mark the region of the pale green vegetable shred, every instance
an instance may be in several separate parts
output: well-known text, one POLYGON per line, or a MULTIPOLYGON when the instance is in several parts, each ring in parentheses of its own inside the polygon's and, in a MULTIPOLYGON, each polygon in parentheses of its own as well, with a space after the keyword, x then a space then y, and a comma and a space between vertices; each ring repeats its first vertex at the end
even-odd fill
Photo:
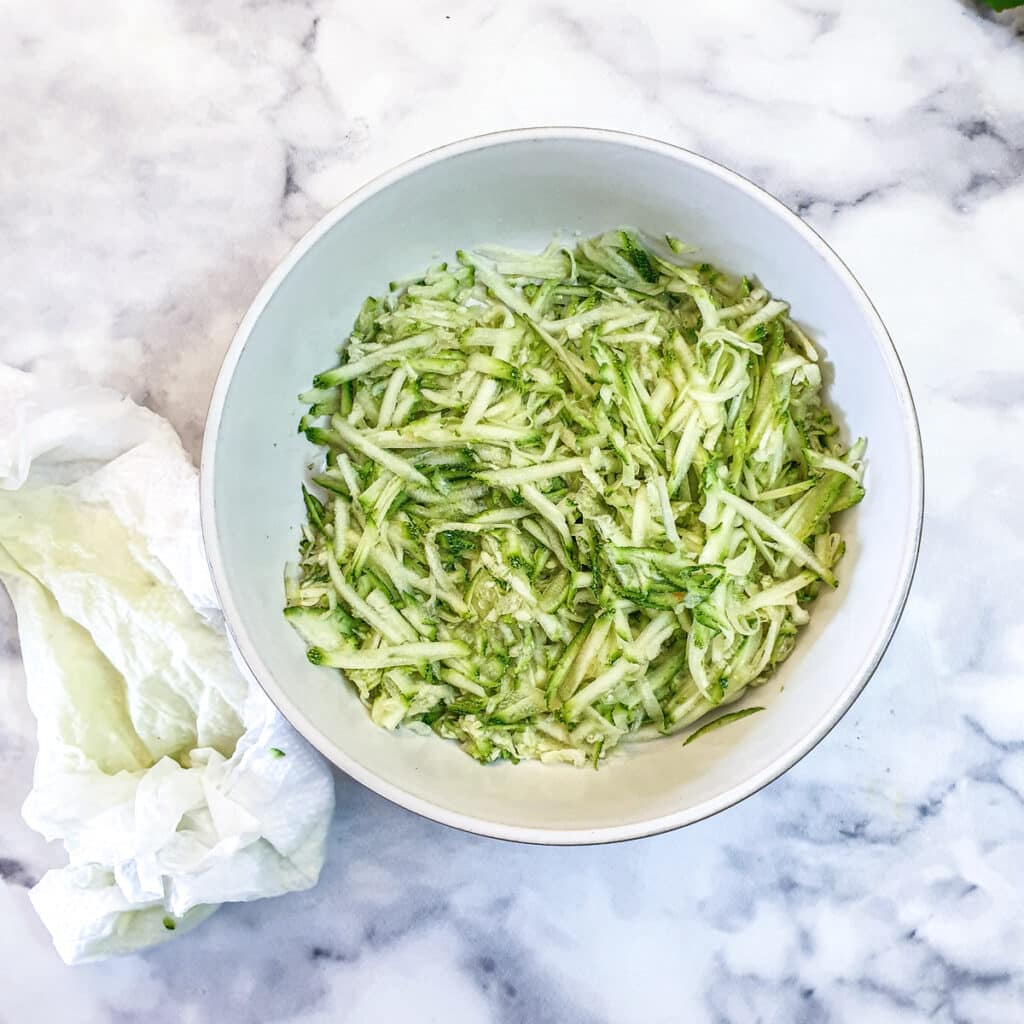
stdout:
POLYGON ((790 653, 820 585, 836 586, 834 571, 844 546, 831 517, 862 499, 863 440, 845 448, 822 394, 819 355, 788 309, 756 283, 686 259, 686 249, 671 237, 658 244, 629 231, 613 231, 566 248, 554 242, 539 254, 485 246, 367 300, 340 351, 340 365, 317 375, 300 428, 326 456, 304 493, 307 515, 298 563, 286 570, 287 616, 306 642, 311 662, 344 670, 376 723, 455 739, 474 758, 595 764, 625 739, 677 732, 764 682, 790 653))

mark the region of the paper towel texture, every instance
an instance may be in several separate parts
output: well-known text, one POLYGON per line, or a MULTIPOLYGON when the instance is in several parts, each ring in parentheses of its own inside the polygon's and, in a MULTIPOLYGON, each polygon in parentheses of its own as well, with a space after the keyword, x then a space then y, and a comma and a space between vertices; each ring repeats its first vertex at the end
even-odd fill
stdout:
POLYGON ((37 720, 39 745, 33 787, 22 812, 30 826, 66 847, 69 865, 46 874, 30 895, 62 958, 73 963, 150 946, 197 925, 222 902, 257 899, 311 886, 318 880, 333 803, 331 771, 234 664, 203 555, 199 523, 197 475, 171 427, 156 415, 107 390, 86 388, 56 394, 32 376, 0 365, 0 574, 15 604, 30 705, 37 720))

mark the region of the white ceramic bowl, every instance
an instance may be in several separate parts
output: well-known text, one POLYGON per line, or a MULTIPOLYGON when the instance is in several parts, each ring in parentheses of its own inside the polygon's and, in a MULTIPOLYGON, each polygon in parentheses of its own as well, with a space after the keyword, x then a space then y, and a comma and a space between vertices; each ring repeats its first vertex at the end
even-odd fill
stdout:
POLYGON ((240 326, 216 383, 201 457, 203 530, 213 577, 242 662, 294 726, 339 768, 382 795, 416 812, 462 829, 505 839, 562 844, 605 842, 651 834, 694 822, 743 799, 780 775, 811 749, 848 709, 876 667, 898 622, 915 566, 922 517, 923 479, 919 432, 908 384, 884 326, 853 276, 818 236, 779 202, 724 167, 664 143, 607 131, 550 128, 503 133, 459 142, 411 160, 354 193, 305 236, 265 285, 240 326), (302 644, 282 617, 282 566, 293 557, 304 515, 299 486, 313 451, 295 427, 302 410, 296 396, 316 372, 330 366, 363 298, 458 248, 489 241, 539 249, 556 231, 592 233, 621 224, 676 235, 697 246, 709 261, 758 276, 772 293, 785 298, 821 347, 830 371, 829 398, 851 431, 869 437, 866 499, 841 521, 848 542, 839 591, 822 595, 793 655, 773 680, 743 703, 764 703, 769 710, 684 748, 680 736, 625 747, 597 771, 531 764, 479 766, 452 743, 377 729, 338 673, 309 665, 302 644))

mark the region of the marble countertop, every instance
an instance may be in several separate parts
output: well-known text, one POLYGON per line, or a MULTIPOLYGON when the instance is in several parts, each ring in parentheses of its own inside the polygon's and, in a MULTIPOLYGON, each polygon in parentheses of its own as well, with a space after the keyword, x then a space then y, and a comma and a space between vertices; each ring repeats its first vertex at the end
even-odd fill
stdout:
POLYGON ((364 180, 404 158, 457 137, 524 124, 589 124, 650 134, 702 152, 744 173, 801 212, 854 269, 892 331, 918 401, 927 457, 928 509, 919 574, 900 630, 876 677, 835 732, 786 776, 734 809, 675 834, 618 846, 574 850, 521 847, 465 836, 402 811, 339 775, 337 813, 324 875, 315 891, 222 910, 194 934, 144 955, 70 970, 61 964, 29 907, 25 889, 60 857, 19 819, 33 760, 12 611, 0 603, 0 876, 0 1021, 225 1024, 236 1021, 579 1024, 606 1022, 1006 1022, 1020 1017, 1024 985, 1024 626, 1020 609, 1024 491, 1024 289, 1020 276, 1024 210, 1024 15, 986 16, 968 1, 764 0, 723 4, 437 0, 357 5, 307 0, 143 0, 75 5, 16 0, 5 9, 0 217, 4 235, 0 359, 66 384, 85 380, 117 387, 169 418, 196 455, 209 393, 234 327, 269 270, 324 211, 364 180))

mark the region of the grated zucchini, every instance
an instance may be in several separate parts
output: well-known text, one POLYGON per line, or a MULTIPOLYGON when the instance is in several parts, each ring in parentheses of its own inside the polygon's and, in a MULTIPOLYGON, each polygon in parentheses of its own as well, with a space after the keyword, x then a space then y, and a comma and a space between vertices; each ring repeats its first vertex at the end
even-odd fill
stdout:
MULTIPOLYGON (((687 259, 688 249, 671 237, 667 248, 622 230, 537 254, 490 246, 464 253, 365 302, 335 367, 316 375, 300 428, 325 457, 303 494, 307 515, 297 563, 286 570, 286 615, 306 642, 312 663, 344 670, 376 723, 452 738, 476 759, 595 764, 639 732, 676 733, 764 682, 791 651, 820 585, 836 586, 835 566, 845 549, 831 516, 861 499, 865 442, 845 447, 822 396, 817 351, 780 302, 755 282, 687 259)), ((753 710, 720 716, 690 737, 746 716, 753 710)))

